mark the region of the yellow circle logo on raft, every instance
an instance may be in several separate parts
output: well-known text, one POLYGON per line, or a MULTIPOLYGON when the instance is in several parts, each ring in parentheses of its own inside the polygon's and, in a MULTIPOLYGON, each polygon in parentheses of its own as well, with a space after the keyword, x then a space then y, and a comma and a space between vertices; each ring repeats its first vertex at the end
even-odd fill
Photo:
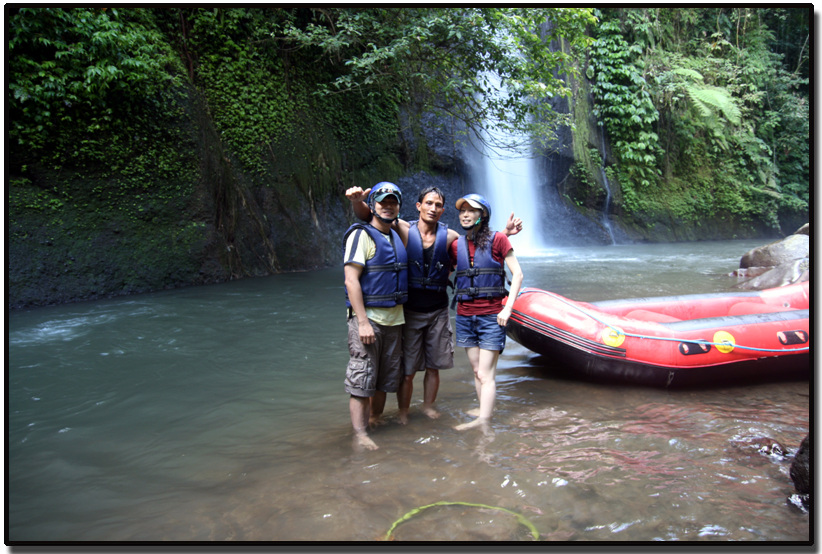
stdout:
POLYGON ((725 331, 718 331, 714 334, 713 341, 716 345, 717 350, 723 353, 729 353, 734 350, 735 340, 733 336, 729 332, 725 331))
POLYGON ((607 327, 602 332, 601 336, 603 343, 609 346, 613 347, 617 347, 621 346, 625 339, 625 335, 621 328, 615 327, 607 327))

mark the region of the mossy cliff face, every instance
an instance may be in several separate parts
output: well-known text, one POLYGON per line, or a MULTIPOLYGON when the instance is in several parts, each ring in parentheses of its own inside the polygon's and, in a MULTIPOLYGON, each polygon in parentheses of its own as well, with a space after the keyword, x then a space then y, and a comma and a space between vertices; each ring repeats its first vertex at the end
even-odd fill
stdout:
MULTIPOLYGON (((13 163, 9 184, 8 257, 9 306, 19 308, 98 298, 332 266, 340 262, 341 237, 354 218, 343 191, 354 184, 366 188, 384 179, 399 183, 406 192, 405 218, 414 219, 415 192, 428 182, 443 187, 451 200, 467 192, 462 161, 448 146, 435 147, 443 138, 399 134, 390 117, 383 117, 361 134, 381 133, 380 141, 344 143, 334 126, 308 109, 300 112, 288 133, 257 150, 257 158, 246 158, 224 135, 230 123, 213 118, 215 100, 189 84, 178 91, 162 113, 151 125, 136 125, 126 145, 114 140, 107 146, 112 155, 108 165, 83 164, 70 157, 60 164, 12 149, 23 163, 13 163)), ((576 243, 605 243, 605 236, 599 227, 605 194, 602 178, 601 128, 591 114, 588 94, 583 82, 570 105, 576 121, 576 131, 565 130, 565 145, 550 168, 557 201, 578 214, 576 243)), ((622 206, 619 181, 614 177, 606 140, 605 173, 613 175, 611 213, 619 239, 659 241, 764 236, 768 231, 717 217, 699 222, 677 220, 670 210, 627 214, 622 206)), ((362 117, 355 108, 343 122, 362 117)))
MULTIPOLYGON (((50 101, 51 118, 40 121, 25 90, 16 93, 14 139, 9 141, 8 244, 8 305, 17 308, 83 300, 322 267, 339 263, 342 235, 354 216, 344 195, 346 187, 400 178, 407 164, 399 141, 397 107, 390 98, 320 97, 314 93, 328 66, 266 52, 268 42, 251 40, 254 20, 276 13, 264 10, 133 10, 114 19, 103 10, 54 10, 59 21, 41 21, 46 13, 18 10, 14 14, 20 57, 42 65, 44 76, 55 63, 54 51, 41 48, 39 40, 65 41, 66 33, 78 33, 73 39, 93 44, 90 37, 101 26, 114 25, 133 42, 105 44, 112 59, 128 59, 134 41, 143 40, 152 55, 131 59, 132 77, 150 85, 128 85, 110 96, 83 85, 73 102, 50 101), (44 25, 27 43, 26 31, 35 21, 44 25)), ((81 66, 73 80, 52 78, 47 84, 64 86, 63 98, 85 75, 81 66)))
POLYGON ((223 139, 201 94, 190 86, 178 101, 179 117, 162 121, 144 138, 150 152, 143 152, 143 158, 164 155, 165 174, 134 159, 120 159, 118 171, 97 167, 73 167, 69 162, 50 169, 45 161, 34 159, 15 168, 9 181, 8 278, 10 307, 19 308, 166 289, 276 273, 326 267, 339 262, 342 234, 354 218, 344 194, 345 187, 357 184, 366 188, 377 181, 400 178, 402 163, 389 147, 353 170, 342 167, 339 148, 330 130, 317 124, 311 141, 300 135, 272 144, 267 170, 251 175, 236 153, 223 139), (139 167, 144 171, 125 179, 139 167))

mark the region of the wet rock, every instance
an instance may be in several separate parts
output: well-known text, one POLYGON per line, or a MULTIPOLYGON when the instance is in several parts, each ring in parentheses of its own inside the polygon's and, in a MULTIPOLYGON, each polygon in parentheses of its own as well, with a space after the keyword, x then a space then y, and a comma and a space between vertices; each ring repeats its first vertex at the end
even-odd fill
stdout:
POLYGON ((771 268, 737 285, 738 288, 749 290, 758 290, 777 287, 809 280, 809 258, 803 258, 771 268))
POLYGON ((797 235, 799 234, 810 235, 810 228, 809 223, 806 223, 794 233, 792 233, 797 235))
POLYGON ((457 137, 465 132, 465 125, 453 118, 449 118, 434 114, 430 112, 410 116, 404 110, 401 114, 403 125, 402 139, 406 149, 406 155, 411 156, 422 147, 427 151, 430 157, 428 161, 432 167, 447 174, 460 172, 465 162, 465 156, 462 143, 457 137), (415 129, 410 121, 415 118, 419 118, 419 128, 415 129))
POLYGON ((811 440, 809 434, 803 440, 795 456, 790 468, 790 475, 796 490, 802 499, 802 503, 806 508, 810 508, 811 478, 810 456, 811 452, 811 440))

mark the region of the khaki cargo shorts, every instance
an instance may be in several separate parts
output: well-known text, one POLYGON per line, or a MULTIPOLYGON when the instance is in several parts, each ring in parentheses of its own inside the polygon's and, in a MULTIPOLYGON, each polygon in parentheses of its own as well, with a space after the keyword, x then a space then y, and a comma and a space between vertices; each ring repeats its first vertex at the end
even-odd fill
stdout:
POLYGON ((402 375, 402 325, 392 326, 383 326, 370 322, 374 330, 376 339, 374 344, 363 345, 359 337, 359 329, 357 317, 348 317, 348 341, 350 357, 346 372, 345 385, 346 392, 356 397, 372 397, 377 390, 395 394, 398 390, 402 375))

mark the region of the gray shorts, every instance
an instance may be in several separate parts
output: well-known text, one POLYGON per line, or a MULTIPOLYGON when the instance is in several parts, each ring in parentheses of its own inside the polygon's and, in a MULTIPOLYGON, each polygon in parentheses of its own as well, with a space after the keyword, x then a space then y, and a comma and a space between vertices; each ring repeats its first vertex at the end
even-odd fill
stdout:
POLYGON ((349 317, 348 322, 348 341, 350 357, 346 372, 345 385, 346 392, 356 397, 372 397, 377 390, 390 393, 397 392, 402 375, 402 325, 392 326, 383 326, 370 322, 374 330, 376 339, 374 344, 365 345, 360 341, 357 317, 349 317))
POLYGON ((403 365, 405 375, 412 375, 425 369, 446 369, 454 367, 454 353, 453 332, 451 324, 449 310, 445 307, 438 311, 427 313, 414 312, 409 310, 405 310, 405 324, 403 328, 403 365))

